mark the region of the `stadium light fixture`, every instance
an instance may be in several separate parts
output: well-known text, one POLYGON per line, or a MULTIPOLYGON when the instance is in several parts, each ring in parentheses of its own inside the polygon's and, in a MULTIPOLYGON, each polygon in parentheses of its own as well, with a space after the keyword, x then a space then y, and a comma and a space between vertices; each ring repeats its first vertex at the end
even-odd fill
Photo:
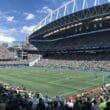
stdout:
POLYGON ((102 27, 102 23, 99 23, 99 27, 102 27))
POLYGON ((86 26, 87 31, 89 28, 89 26, 86 26))
POLYGON ((101 18, 97 18, 93 20, 93 22, 97 21, 101 21, 103 19, 101 18))
POLYGON ((110 19, 110 16, 106 16, 105 19, 110 19))
POLYGON ((82 28, 80 26, 79 31, 82 31, 82 28))
POLYGON ((94 24, 94 28, 97 28, 97 26, 98 25, 94 24))
POLYGON ((75 29, 75 32, 77 32, 77 29, 75 29))

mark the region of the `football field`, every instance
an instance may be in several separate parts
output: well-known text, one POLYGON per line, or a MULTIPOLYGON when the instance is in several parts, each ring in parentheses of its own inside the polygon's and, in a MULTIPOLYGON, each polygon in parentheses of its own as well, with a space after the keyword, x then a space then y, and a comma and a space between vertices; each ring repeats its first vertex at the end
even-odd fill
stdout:
POLYGON ((37 91, 41 92, 43 95, 46 91, 51 96, 61 95, 62 96, 70 96, 82 91, 87 90, 98 85, 101 85, 103 82, 103 75, 102 73, 94 72, 87 72, 79 71, 67 70, 55 69, 37 68, 0 68, 0 82, 3 82, 15 85, 22 86, 22 85, 28 89, 28 90, 37 91))

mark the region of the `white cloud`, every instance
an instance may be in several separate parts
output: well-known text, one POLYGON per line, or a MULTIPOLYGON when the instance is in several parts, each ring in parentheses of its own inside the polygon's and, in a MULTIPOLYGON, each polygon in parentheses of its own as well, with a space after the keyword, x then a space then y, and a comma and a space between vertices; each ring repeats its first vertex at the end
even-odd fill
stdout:
POLYGON ((48 8, 50 7, 44 6, 41 10, 37 10, 36 12, 42 14, 48 14, 52 12, 52 9, 48 8))
POLYGON ((6 43, 10 43, 16 40, 15 39, 15 38, 8 36, 0 35, 0 42, 6 43))
POLYGON ((0 32, 1 34, 10 35, 16 32, 18 31, 14 28, 5 29, 1 28, 0 28, 0 32))
POLYGON ((7 16, 6 19, 8 22, 13 22, 14 20, 14 16, 7 16))
POLYGON ((10 43, 16 40, 16 39, 12 37, 13 35, 17 30, 14 28, 6 29, 0 28, 0 42, 10 43))
POLYGON ((36 26, 37 25, 33 25, 31 26, 23 26, 21 30, 21 34, 22 33, 28 34, 32 32, 36 26))
POLYGON ((24 13, 26 16, 25 20, 26 19, 27 20, 31 20, 35 18, 35 15, 31 13, 24 13))
POLYGON ((2 21, 2 23, 6 21, 9 22, 14 23, 18 22, 15 18, 14 16, 8 15, 11 13, 7 11, 8 12, 4 12, 0 11, 0 21, 2 21))
POLYGON ((50 7, 44 6, 43 9, 44 10, 48 13, 51 13, 52 11, 52 9, 48 8, 50 7))

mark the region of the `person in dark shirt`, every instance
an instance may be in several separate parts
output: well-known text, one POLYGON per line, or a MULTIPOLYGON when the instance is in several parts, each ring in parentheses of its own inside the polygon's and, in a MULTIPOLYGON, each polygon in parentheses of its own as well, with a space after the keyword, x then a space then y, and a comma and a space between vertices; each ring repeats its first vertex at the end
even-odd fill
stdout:
POLYGON ((107 106, 106 110, 110 110, 110 98, 109 96, 107 103, 106 101, 106 106, 107 106))
POLYGON ((45 110, 45 106, 44 102, 40 97, 39 102, 37 105, 36 110, 45 110))
POLYGON ((92 110, 92 105, 90 101, 90 98, 88 96, 86 101, 85 99, 85 102, 84 102, 82 107, 81 110, 92 110))
POLYGON ((26 106, 26 110, 33 110, 32 107, 32 102, 30 102, 32 101, 28 102, 26 106))

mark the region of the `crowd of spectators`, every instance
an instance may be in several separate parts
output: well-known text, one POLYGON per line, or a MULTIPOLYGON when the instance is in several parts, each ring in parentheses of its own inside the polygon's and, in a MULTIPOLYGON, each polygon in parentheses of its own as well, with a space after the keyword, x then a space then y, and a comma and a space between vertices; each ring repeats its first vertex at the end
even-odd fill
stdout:
MULTIPOLYGON (((95 48, 100 49, 107 48, 109 47, 110 49, 110 39, 108 35, 106 34, 108 33, 97 33, 96 35, 92 34, 88 36, 88 35, 83 36, 79 37, 71 37, 67 39, 65 39, 49 42, 38 42, 35 44, 38 49, 39 50, 43 50, 41 51, 46 50, 66 50, 67 48, 67 50, 71 49, 69 50, 74 49, 72 50, 81 49, 93 49, 95 48)), ((63 36, 67 33, 63 33, 62 37, 63 36)))
MULTIPOLYGON (((106 70, 110 70, 110 51, 109 53, 110 47, 110 39, 107 34, 106 36, 105 33, 97 33, 96 35, 92 34, 88 36, 89 35, 87 35, 80 37, 71 37, 67 39, 57 40, 59 41, 47 42, 38 42, 36 43, 36 47, 38 47, 38 49, 44 51, 44 50, 47 51, 47 52, 46 58, 44 54, 38 63, 37 61, 35 65, 35 66, 52 67, 58 67, 63 68, 61 67, 74 68, 89 69, 102 70, 100 71, 106 70), (53 54, 49 54, 48 55, 48 51, 52 53, 53 51, 53 54), (83 51, 82 53, 77 53, 80 52, 83 51)), ((44 53, 45 55, 46 53, 46 52, 44 53)))
POLYGON ((35 92, 29 91, 24 87, 18 87, 10 85, 8 85, 3 83, 1 84, 0 85, 0 110, 110 110, 110 93, 109 89, 108 89, 104 86, 99 90, 101 91, 95 94, 93 93, 89 93, 78 95, 77 94, 77 98, 76 98, 70 102, 66 101, 66 99, 59 96, 57 96, 53 98, 49 97, 48 93, 44 93, 46 94, 44 96, 39 93, 40 92, 35 92))
MULTIPOLYGON (((16 59, 16 60, 14 59, 15 53, 14 53, 10 51, 6 48, 2 46, 0 46, 0 66, 12 66, 23 65, 27 66, 32 62, 38 58, 39 59, 40 59, 39 61, 35 62, 34 66, 53 67, 58 67, 63 68, 61 67, 74 68, 88 69, 105 70, 109 70, 110 68, 110 52, 95 53, 89 54, 91 53, 76 53, 78 52, 74 53, 70 52, 60 53, 61 52, 57 53, 50 54, 44 55, 39 55, 34 52, 35 53, 28 53, 28 59, 22 60, 24 59, 16 59), (13 59, 10 59, 11 58, 13 59)), ((89 41, 84 39, 87 44, 87 41, 89 42, 89 41)), ((89 39, 91 42, 92 37, 91 39, 89 39)), ((72 42, 71 44, 73 44, 72 42)), ((68 42, 69 44, 69 41, 68 42)), ((75 44, 75 41, 74 42, 75 44)), ((60 46, 60 43, 59 44, 60 46)))
POLYGON ((28 64, 28 60, 11 60, 7 61, 8 60, 4 61, 0 61, 0 67, 15 67, 16 65, 16 67, 21 65, 22 66, 28 66, 29 62, 28 64))
POLYGON ((35 66, 52 67, 65 67, 85 69, 89 69, 102 70, 110 70, 110 53, 100 53, 102 54, 98 53, 100 54, 96 53, 98 54, 94 53, 92 54, 88 53, 84 54, 86 53, 71 53, 67 54, 69 53, 64 54, 56 53, 57 54, 52 54, 45 56, 42 57, 39 62, 36 63, 35 66))
POLYGON ((16 52, 12 52, 8 50, 5 46, 0 46, 0 60, 4 60, 5 59, 9 60, 10 59, 14 59, 15 53, 16 52))

